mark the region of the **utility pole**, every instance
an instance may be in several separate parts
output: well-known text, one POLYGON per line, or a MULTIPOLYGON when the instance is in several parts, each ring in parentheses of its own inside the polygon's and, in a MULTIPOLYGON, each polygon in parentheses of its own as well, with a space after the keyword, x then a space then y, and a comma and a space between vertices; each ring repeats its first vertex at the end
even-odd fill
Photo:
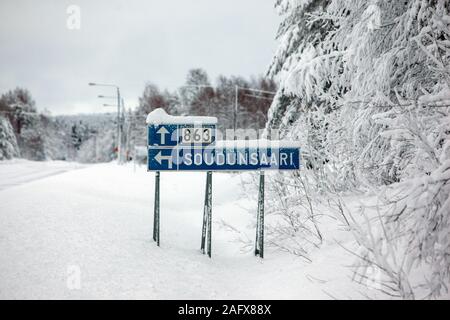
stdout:
POLYGON ((126 148, 128 155, 127 153, 126 161, 128 161, 131 154, 131 147, 132 131, 132 127, 134 124, 133 122, 134 120, 131 114, 131 111, 129 111, 127 125, 126 133, 127 131, 126 138, 126 148))
POLYGON ((94 135, 94 153, 95 161, 96 163, 98 159, 97 144, 97 137, 98 136, 94 135))
MULTIPOLYGON (((254 89, 250 88, 240 87, 237 85, 235 85, 235 100, 234 117, 234 121, 233 128, 236 135, 237 126, 237 122, 238 104, 238 94, 240 89, 247 91, 250 91, 258 93, 263 93, 275 95, 277 93, 276 92, 264 90, 254 89)), ((258 96, 254 96, 252 97, 259 98, 263 98, 267 99, 264 97, 258 96)))
POLYGON ((238 85, 235 85, 235 103, 233 123, 234 135, 235 140, 236 138, 237 120, 238 104, 238 93, 239 89, 238 85))
MULTIPOLYGON (((235 86, 234 84, 235 94, 234 108, 233 115, 233 121, 234 139, 236 139, 237 121, 238 114, 239 104, 238 98, 239 90, 251 91, 252 92, 258 93, 262 93, 274 95, 276 94, 276 92, 264 90, 254 89, 250 88, 240 87, 236 84, 235 86)), ((211 88, 215 89, 216 87, 215 86, 207 85, 185 85, 178 88, 194 87, 201 88, 211 88)), ((254 96, 253 97, 258 98, 269 99, 266 97, 258 96, 254 96)))
POLYGON ((120 91, 119 87, 116 87, 117 91, 117 129, 118 143, 117 147, 118 157, 118 164, 120 164, 122 163, 121 158, 121 142, 122 136, 121 138, 120 121, 120 108, 121 102, 120 91))
POLYGON ((91 130, 90 133, 90 138, 93 138, 93 152, 95 161, 96 163, 98 158, 97 149, 97 137, 98 131, 96 130, 91 130))
MULTIPOLYGON (((117 102, 117 156, 118 164, 121 164, 121 142, 120 121, 120 111, 121 101, 120 90, 119 86, 112 84, 89 83, 88 85, 91 86, 99 86, 112 87, 116 88, 117 102)), ((108 97, 100 96, 98 97, 105 98, 110 98, 108 97)), ((109 105, 103 105, 106 106, 111 106, 109 105)))
POLYGON ((128 157, 130 150, 130 137, 131 133, 132 117, 131 115, 127 115, 125 106, 123 98, 121 100, 121 107, 122 105, 121 114, 121 129, 122 137, 121 142, 122 150, 121 155, 122 153, 122 162, 126 162, 128 161, 128 157))
MULTIPOLYGON (((216 88, 215 86, 209 85, 184 85, 180 87, 178 87, 178 90, 182 88, 211 88, 215 90, 216 88)), ((208 104, 208 110, 207 112, 209 116, 211 113, 211 106, 212 105, 208 104)))

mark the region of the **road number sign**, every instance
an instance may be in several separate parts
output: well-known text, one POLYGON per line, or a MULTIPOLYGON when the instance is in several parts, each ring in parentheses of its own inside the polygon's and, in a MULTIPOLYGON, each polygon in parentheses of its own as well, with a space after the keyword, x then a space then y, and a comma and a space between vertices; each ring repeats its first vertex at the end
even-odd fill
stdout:
POLYGON ((212 129, 210 128, 197 128, 193 127, 195 128, 182 128, 181 131, 181 143, 184 144, 192 144, 190 143, 199 144, 199 143, 203 144, 207 143, 208 144, 212 142, 211 140, 212 136, 212 129))

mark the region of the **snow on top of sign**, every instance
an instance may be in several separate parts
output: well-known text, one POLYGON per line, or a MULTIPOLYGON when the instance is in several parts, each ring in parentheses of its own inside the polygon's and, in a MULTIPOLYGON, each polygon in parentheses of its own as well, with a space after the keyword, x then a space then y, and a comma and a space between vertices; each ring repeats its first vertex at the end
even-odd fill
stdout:
POLYGON ((235 148, 277 148, 275 147, 284 148, 300 148, 300 143, 297 141, 270 140, 265 139, 260 139, 256 140, 220 140, 215 142, 215 147, 220 148, 230 148, 228 149, 235 148))
POLYGON ((206 124, 217 124, 217 117, 188 116, 173 116, 166 113, 166 111, 161 108, 157 108, 148 114, 146 121, 147 124, 159 125, 160 124, 199 124, 197 123, 206 124))

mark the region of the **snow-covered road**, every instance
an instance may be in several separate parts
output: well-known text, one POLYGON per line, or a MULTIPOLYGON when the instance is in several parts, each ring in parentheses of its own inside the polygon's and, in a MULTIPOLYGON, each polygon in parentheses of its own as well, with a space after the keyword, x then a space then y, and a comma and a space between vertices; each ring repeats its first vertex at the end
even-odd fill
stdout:
POLYGON ((0 161, 0 190, 6 189, 12 187, 28 182, 39 179, 58 174, 71 170, 83 167, 83 165, 71 162, 58 161, 48 162, 33 162, 20 159, 13 159, 15 160, 4 161, 0 161))
MULTIPOLYGON (((254 216, 247 211, 256 207, 256 203, 246 198, 241 191, 240 176, 222 173, 213 175, 213 227, 212 260, 200 253, 200 244, 205 173, 161 173, 161 247, 157 247, 152 240, 153 192, 154 174, 145 172, 145 167, 138 167, 135 173, 132 166, 118 166, 112 163, 95 165, 46 177, 18 185, 18 178, 25 168, 35 166, 33 162, 0 163, 1 186, 16 186, 0 189, 0 298, 63 298, 75 299, 84 298, 211 299, 239 299, 340 298, 361 297, 357 292, 357 285, 350 280, 351 272, 346 266, 352 259, 334 243, 334 235, 313 257, 313 263, 308 263, 295 256, 268 248, 264 260, 254 257, 251 251, 243 252, 241 243, 233 241, 236 235, 220 225, 223 220, 237 229, 246 237, 254 239, 254 216), (11 166, 9 171, 1 166, 11 166)), ((60 164, 49 162, 46 166, 53 167, 54 173, 61 171, 60 164)))

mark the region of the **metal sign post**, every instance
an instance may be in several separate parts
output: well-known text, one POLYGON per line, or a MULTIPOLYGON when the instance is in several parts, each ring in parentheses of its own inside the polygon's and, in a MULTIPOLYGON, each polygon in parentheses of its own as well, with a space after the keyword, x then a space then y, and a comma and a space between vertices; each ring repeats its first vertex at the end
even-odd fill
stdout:
POLYGON ((157 244, 157 246, 160 246, 160 173, 158 170, 155 175, 155 190, 154 209, 154 213, 153 234, 153 239, 157 244))
POLYGON ((256 231, 255 252, 255 256, 259 255, 262 259, 264 256, 264 182, 265 178, 264 171, 260 171, 259 188, 258 199, 257 220, 256 231))
POLYGON ((202 229, 201 250, 204 255, 205 253, 205 248, 206 240, 208 240, 207 245, 208 256, 211 257, 211 252, 212 216, 212 172, 208 170, 207 174, 205 194, 204 212, 203 219, 202 229))
POLYGON ((207 193, 206 197, 207 201, 206 207, 207 211, 207 220, 208 224, 207 231, 207 252, 209 257, 211 257, 211 253, 212 233, 212 172, 208 170, 207 175, 207 181, 208 179, 207 188, 207 193))

